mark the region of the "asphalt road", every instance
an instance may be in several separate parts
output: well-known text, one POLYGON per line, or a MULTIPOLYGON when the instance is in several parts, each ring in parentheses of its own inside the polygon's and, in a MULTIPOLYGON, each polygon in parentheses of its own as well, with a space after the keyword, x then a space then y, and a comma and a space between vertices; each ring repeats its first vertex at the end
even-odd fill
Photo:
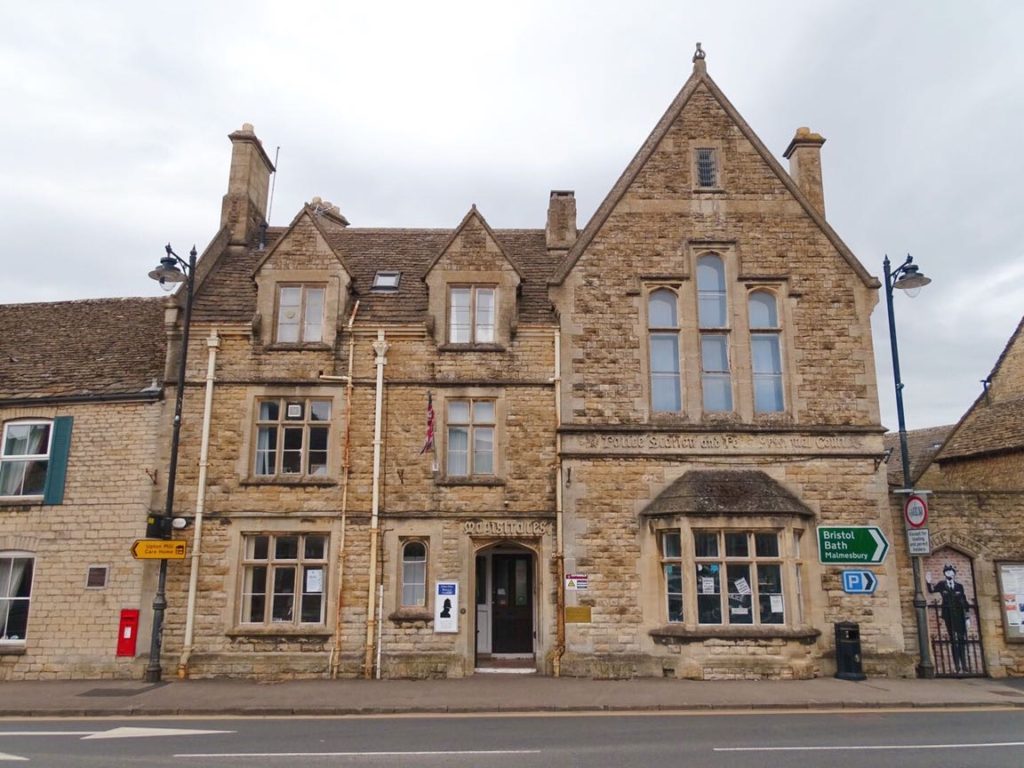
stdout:
POLYGON ((116 766, 172 766, 176 768, 370 766, 425 768, 497 767, 648 768, 779 768, 822 766, 830 768, 933 768, 940 767, 1019 768, 1024 764, 1024 711, 997 709, 948 710, 815 713, 604 714, 524 716, 423 716, 328 718, 29 720, 0 720, 0 765, 36 765, 48 768, 110 768, 116 766))

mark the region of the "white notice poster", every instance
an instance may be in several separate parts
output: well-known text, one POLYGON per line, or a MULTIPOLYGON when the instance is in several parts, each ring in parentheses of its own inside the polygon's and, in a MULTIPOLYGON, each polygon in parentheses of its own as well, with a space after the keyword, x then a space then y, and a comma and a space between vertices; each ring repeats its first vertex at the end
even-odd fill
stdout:
POLYGON ((459 613, 458 582, 451 581, 447 582, 437 581, 435 587, 434 610, 434 633, 455 633, 459 632, 458 619, 459 613))
POLYGON ((781 595, 770 595, 770 608, 772 613, 783 613, 783 599, 781 595))
POLYGON ((737 593, 741 595, 747 595, 751 594, 751 589, 749 584, 746 579, 741 577, 735 581, 735 588, 737 593))
POLYGON ((309 594, 317 594, 323 592, 323 570, 318 568, 314 569, 311 568, 306 570, 305 574, 306 578, 305 592, 309 594))

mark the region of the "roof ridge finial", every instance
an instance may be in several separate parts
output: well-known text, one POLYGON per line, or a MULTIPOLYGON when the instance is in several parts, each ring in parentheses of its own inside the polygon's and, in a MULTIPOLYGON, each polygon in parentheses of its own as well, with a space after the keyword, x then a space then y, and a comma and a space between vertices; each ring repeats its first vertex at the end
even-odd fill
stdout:
POLYGON ((705 60, 706 56, 706 52, 702 50, 701 43, 697 42, 695 51, 692 60, 694 67, 694 71, 706 72, 705 60))

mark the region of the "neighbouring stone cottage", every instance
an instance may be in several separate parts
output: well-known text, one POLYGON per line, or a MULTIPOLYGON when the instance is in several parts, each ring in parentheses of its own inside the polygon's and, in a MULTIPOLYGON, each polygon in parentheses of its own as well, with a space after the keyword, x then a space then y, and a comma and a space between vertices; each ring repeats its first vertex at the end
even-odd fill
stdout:
MULTIPOLYGON (((892 540, 869 317, 880 287, 825 221, 819 135, 801 127, 786 150, 787 173, 710 78, 698 47, 692 74, 585 227, 578 230, 573 192, 551 192, 546 227, 495 229, 474 205, 451 230, 352 227, 338 207, 314 197, 285 228, 265 223, 272 164, 250 125, 232 133, 231 171, 219 231, 198 261, 175 504, 190 557, 170 564, 162 664, 184 676, 461 676, 496 668, 600 677, 662 676, 704 679, 809 677, 834 673, 833 625, 858 621, 868 674, 910 674, 914 661, 904 637, 896 558, 871 567, 880 584, 874 595, 846 594, 837 568, 819 562, 817 527, 874 525, 892 540)), ((167 303, 166 399, 172 399, 180 346, 182 291, 167 303)), ((149 437, 166 443, 172 412, 165 406, 149 437)), ((149 511, 159 511, 167 476, 161 469, 149 511)))

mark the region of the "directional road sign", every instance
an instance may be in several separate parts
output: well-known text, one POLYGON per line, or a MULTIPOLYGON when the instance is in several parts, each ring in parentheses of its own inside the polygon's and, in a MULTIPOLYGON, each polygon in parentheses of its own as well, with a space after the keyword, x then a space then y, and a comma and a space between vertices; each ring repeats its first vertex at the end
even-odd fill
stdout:
POLYGON ((186 555, 186 545, 185 541, 150 539, 142 539, 134 542, 131 548, 131 554, 136 559, 184 559, 186 555))
POLYGON ((883 562, 889 548, 889 543, 878 526, 819 526, 817 530, 818 534, 819 560, 822 564, 833 565, 860 564, 879 564, 883 562))
POLYGON ((844 593, 853 594, 874 594, 879 579, 870 571, 864 570, 846 570, 842 572, 842 581, 844 593))

